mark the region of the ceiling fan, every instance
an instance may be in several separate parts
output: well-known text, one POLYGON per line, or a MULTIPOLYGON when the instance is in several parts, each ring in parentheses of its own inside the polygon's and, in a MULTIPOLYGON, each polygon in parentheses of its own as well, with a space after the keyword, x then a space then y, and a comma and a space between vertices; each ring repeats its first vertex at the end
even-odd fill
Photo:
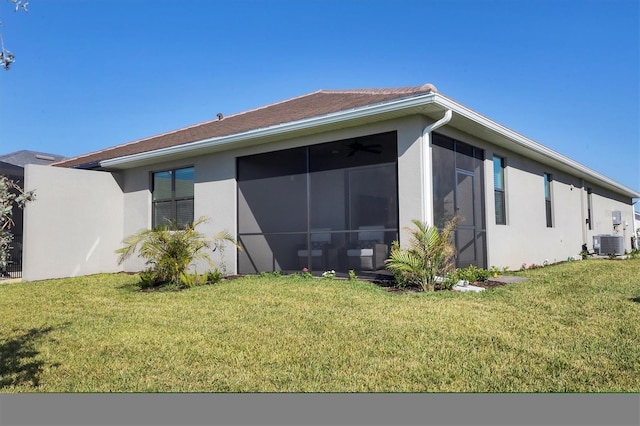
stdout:
POLYGON ((353 142, 347 145, 350 150, 347 156, 349 157, 353 156, 358 151, 371 153, 378 154, 382 152, 382 144, 374 144, 366 145, 362 143, 358 142, 353 142))

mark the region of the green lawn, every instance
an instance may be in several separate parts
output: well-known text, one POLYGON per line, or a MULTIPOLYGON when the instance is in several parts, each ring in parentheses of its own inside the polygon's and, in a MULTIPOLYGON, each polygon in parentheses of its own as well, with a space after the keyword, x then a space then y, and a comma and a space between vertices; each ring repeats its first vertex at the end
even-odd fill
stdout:
POLYGON ((183 291, 138 292, 137 277, 122 274, 0 285, 0 391, 5 392, 502 392, 640 392, 640 259, 623 261, 595 260, 568 263, 521 273, 531 278, 526 283, 509 285, 476 294, 452 292, 393 294, 371 283, 316 279, 247 277, 183 291))

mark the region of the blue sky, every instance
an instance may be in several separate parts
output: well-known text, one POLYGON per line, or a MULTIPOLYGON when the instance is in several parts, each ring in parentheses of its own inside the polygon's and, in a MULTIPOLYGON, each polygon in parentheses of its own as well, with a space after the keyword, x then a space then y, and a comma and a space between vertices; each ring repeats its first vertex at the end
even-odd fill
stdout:
POLYGON ((212 119, 218 111, 226 115, 322 89, 413 86, 432 82, 443 94, 635 190, 640 190, 640 8, 638 0, 573 0, 501 1, 479 0, 419 1, 241 0, 233 1, 173 0, 30 0, 28 13, 14 13, 11 3, 0 0, 0 17, 5 46, 17 56, 11 71, 0 71, 0 154, 25 149, 74 156, 212 119))

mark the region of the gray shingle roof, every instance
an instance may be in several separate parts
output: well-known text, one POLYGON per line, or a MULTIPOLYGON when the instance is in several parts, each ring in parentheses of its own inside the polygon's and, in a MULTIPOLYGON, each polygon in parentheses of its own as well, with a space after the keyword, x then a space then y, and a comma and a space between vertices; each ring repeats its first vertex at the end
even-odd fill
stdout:
POLYGON ((258 108, 162 134, 120 145, 55 163, 54 165, 62 167, 74 167, 126 156, 189 143, 211 138, 226 136, 323 115, 430 92, 436 92, 435 87, 429 83, 421 86, 394 88, 338 90, 322 90, 258 108))
POLYGON ((0 161, 6 163, 21 167, 23 167, 27 164, 48 165, 65 159, 65 157, 60 155, 47 153, 38 152, 27 150, 21 150, 15 152, 3 155, 0 155, 0 161))

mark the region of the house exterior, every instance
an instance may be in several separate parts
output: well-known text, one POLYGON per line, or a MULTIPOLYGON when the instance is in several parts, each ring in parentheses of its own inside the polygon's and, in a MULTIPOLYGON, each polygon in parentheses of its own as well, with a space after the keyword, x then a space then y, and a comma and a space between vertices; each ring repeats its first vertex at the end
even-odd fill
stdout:
POLYGON ((133 258, 118 266, 115 253, 124 237, 175 218, 181 224, 205 215, 212 220, 199 230, 209 234, 226 228, 244 246, 241 252, 224 251, 213 253, 229 274, 280 270, 296 271, 306 267, 315 272, 355 270, 359 275, 384 273, 384 259, 393 240, 407 244, 407 228, 415 218, 438 225, 457 214, 461 218, 455 236, 459 266, 519 268, 523 264, 561 261, 579 254, 584 244, 593 249, 594 236, 611 235, 621 240, 625 250, 630 250, 634 219, 632 201, 640 194, 494 121, 439 93, 432 84, 403 88, 320 91, 226 117, 221 114, 211 121, 58 162, 53 167, 27 166, 26 186, 36 191, 39 199, 26 208, 24 279, 29 280, 104 272, 138 271, 145 267, 141 259, 133 258))

